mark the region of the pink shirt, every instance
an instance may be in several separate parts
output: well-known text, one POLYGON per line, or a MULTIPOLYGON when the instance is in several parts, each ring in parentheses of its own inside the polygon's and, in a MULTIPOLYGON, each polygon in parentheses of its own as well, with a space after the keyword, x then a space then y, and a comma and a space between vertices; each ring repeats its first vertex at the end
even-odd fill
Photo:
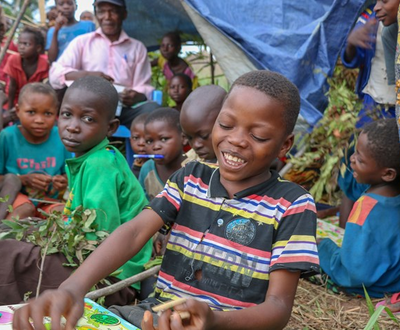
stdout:
POLYGON ((85 34, 75 38, 71 42, 58 60, 52 64, 49 76, 50 83, 54 89, 60 89, 65 87, 65 75, 70 72, 83 70, 88 71, 100 71, 110 76, 114 79, 114 83, 144 94, 150 99, 151 93, 154 89, 151 85, 151 68, 147 56, 147 49, 141 42, 128 36, 124 31, 121 31, 120 37, 117 41, 111 42, 102 32, 100 28, 94 32, 85 34))

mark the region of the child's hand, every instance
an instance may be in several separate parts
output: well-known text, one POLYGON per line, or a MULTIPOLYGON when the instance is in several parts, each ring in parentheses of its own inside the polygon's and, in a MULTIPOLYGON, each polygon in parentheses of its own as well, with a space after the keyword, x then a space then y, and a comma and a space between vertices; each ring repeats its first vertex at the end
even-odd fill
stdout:
POLYGON ((52 181, 52 177, 50 175, 37 173, 31 173, 33 174, 21 175, 20 178, 23 186, 25 186, 45 191, 47 190, 49 185, 52 181))
POLYGON ((348 38, 347 42, 355 47, 359 47, 365 49, 371 49, 372 47, 371 43, 375 43, 375 40, 371 35, 373 31, 378 23, 376 19, 369 19, 363 26, 353 29, 348 38))
POLYGON ((59 289, 57 290, 47 290, 37 298, 35 300, 31 300, 28 304, 16 310, 13 319, 13 329, 17 330, 30 329, 39 329, 46 330, 43 324, 43 316, 51 316, 51 329, 55 330, 68 329, 73 329, 83 312, 83 296, 78 298, 69 292, 64 290, 59 289), (61 316, 64 316, 67 320, 66 327, 61 326, 61 316))
POLYGON ((68 23, 68 19, 60 12, 59 11, 57 18, 55 19, 55 23, 54 27, 57 31, 61 29, 61 27, 68 23))
MULTIPOLYGON (((184 303, 175 307, 174 306, 175 313, 169 310, 162 313, 158 320, 158 330, 174 330, 183 329, 192 330, 196 329, 204 330, 210 328, 213 321, 214 314, 213 313, 206 303, 198 301, 194 299, 189 299, 184 303), (186 311, 190 313, 190 318, 187 320, 182 320, 177 311, 186 311)), ((146 311, 141 326, 142 330, 154 330, 152 314, 148 311, 146 311)))
POLYGON ((68 182, 66 175, 57 175, 52 178, 53 188, 58 191, 63 191, 67 188, 68 182))

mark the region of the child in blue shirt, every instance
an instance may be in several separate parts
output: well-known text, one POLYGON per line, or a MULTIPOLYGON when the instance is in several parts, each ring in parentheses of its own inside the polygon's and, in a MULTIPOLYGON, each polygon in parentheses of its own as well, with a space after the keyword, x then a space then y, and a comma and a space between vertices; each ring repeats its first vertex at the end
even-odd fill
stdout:
POLYGON ((168 178, 176 171, 181 168, 181 164, 185 159, 183 152, 183 147, 186 143, 187 139, 183 136, 179 121, 179 113, 176 109, 168 108, 159 108, 149 114, 145 122, 145 137, 147 145, 147 149, 149 153, 161 156, 163 158, 149 159, 142 167, 139 174, 139 181, 146 194, 149 201, 161 192, 168 178))
POLYGON ((55 25, 48 30, 47 37, 46 49, 48 52, 48 58, 50 63, 58 59, 72 40, 76 37, 83 34, 95 31, 95 24, 91 21, 86 20, 84 21, 77 21, 75 18, 76 4, 76 0, 56 0, 56 6, 58 11, 58 15, 55 21, 55 25))
POLYGON ((363 284, 371 297, 383 297, 385 293, 394 293, 400 290, 399 276, 400 272, 400 174, 400 146, 395 118, 377 121, 367 125, 362 131, 358 139, 355 152, 350 159, 354 177, 357 182, 370 185, 369 187, 356 202, 353 207, 347 222, 342 247, 338 247, 331 239, 323 239, 318 246, 321 268, 332 280, 336 284, 347 292, 363 294, 363 284))
MULTIPOLYGON (((58 111, 58 103, 56 94, 50 86, 42 83, 33 83, 24 86, 19 96, 16 112, 21 124, 8 127, 0 133, 0 178, 9 173, 19 175, 23 188, 13 204, 14 210, 9 216, 20 216, 21 218, 35 215, 37 202, 46 199, 56 199, 67 188, 67 180, 65 172, 65 160, 71 156, 62 143, 55 123, 58 111)), ((48 206, 39 205, 43 210, 50 211, 56 207, 48 206)))

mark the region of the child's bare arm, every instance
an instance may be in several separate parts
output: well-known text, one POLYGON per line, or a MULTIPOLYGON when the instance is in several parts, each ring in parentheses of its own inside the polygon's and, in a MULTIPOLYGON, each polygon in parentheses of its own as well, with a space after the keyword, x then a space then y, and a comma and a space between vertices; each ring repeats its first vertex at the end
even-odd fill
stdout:
POLYGON ((57 58, 59 52, 58 39, 58 34, 61 27, 65 25, 68 21, 68 19, 60 13, 58 13, 58 15, 55 21, 54 30, 53 32, 51 44, 49 49, 48 50, 48 59, 50 63, 54 62, 57 58))
POLYGON ((13 77, 9 77, 9 83, 8 100, 8 108, 9 110, 13 108, 14 106, 14 102, 16 91, 17 85, 16 81, 13 77))
POLYGON ((346 61, 351 62, 356 54, 356 48, 358 47, 366 49, 372 48, 371 43, 376 42, 371 36, 373 29, 375 29, 375 25, 377 24, 377 19, 371 19, 363 25, 352 30, 347 40, 347 44, 345 53, 345 57, 346 61))
MULTIPOLYGON (((297 287, 300 272, 290 272, 286 270, 278 270, 270 273, 270 282, 265 302, 256 306, 238 311, 226 312, 212 312, 205 303, 194 300, 189 300, 185 303, 174 308, 177 311, 189 311, 191 315, 189 323, 182 326, 182 322, 177 312, 171 315, 169 312, 164 314, 159 318, 158 325, 158 330, 171 329, 218 329, 222 330, 227 329, 231 330, 240 329, 283 329, 289 320, 297 287)), ((142 330, 154 330, 152 323, 151 313, 147 313, 143 319, 142 330)))
POLYGON ((16 312, 13 321, 13 330, 28 330, 33 328, 29 321, 30 316, 33 319, 33 325, 35 330, 46 330, 43 324, 43 315, 51 316, 52 320, 51 330, 60 330, 60 318, 63 314, 67 319, 67 330, 71 330, 81 316, 83 311, 83 298, 90 288, 101 279, 107 276, 122 265, 139 251, 155 232, 159 230, 164 223, 157 213, 151 210, 144 210, 132 220, 124 224, 114 231, 88 258, 66 281, 61 284, 59 290, 49 290, 45 292, 38 298, 16 312))

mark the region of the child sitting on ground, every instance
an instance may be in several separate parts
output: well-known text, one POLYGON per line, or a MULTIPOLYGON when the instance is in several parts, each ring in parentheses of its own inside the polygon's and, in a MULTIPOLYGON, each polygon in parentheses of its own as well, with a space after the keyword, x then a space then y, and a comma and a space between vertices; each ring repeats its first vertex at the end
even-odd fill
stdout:
POLYGON ((216 85, 208 85, 206 86, 202 86, 193 91, 184 102, 180 114, 180 122, 182 130, 188 141, 191 147, 200 159, 207 162, 216 163, 216 156, 212 144, 212 130, 216 119, 222 107, 223 102, 227 94, 225 90, 221 87, 216 85))
POLYGON ((26 27, 19 36, 18 41, 18 50, 19 54, 14 54, 10 56, 4 69, 4 71, 9 77, 9 82, 6 88, 6 93, 8 93, 8 109, 12 109, 18 100, 20 90, 27 84, 33 82, 42 82, 48 78, 49 65, 46 56, 41 54, 44 48, 44 38, 41 32, 37 29, 26 27))
POLYGON ((156 60, 152 62, 153 66, 159 65, 162 69, 164 76, 169 83, 175 74, 183 73, 190 77, 193 83, 193 88, 196 88, 198 84, 198 79, 189 66, 187 62, 178 56, 181 50, 182 41, 178 32, 168 32, 163 36, 160 47, 160 51, 162 56, 156 60))
POLYGON ((352 293, 364 294, 363 284, 371 297, 382 297, 386 293, 392 293, 400 290, 399 276, 400 272, 400 235, 400 146, 397 128, 395 119, 386 119, 371 123, 364 127, 358 139, 355 152, 350 159, 354 177, 357 182, 370 185, 366 192, 355 203, 346 225, 342 248, 340 248, 329 239, 323 239, 318 246, 321 268, 332 280, 336 284, 347 292, 352 293))
MULTIPOLYGON (((123 155, 109 144, 107 137, 112 135, 120 124, 114 116, 118 101, 118 94, 113 85, 101 77, 87 76, 77 80, 68 88, 61 106, 58 124, 61 140, 69 151, 75 153, 76 157, 68 160, 66 168, 69 182, 70 194, 63 213, 67 218, 78 206, 97 211, 94 223, 99 231, 106 231, 110 233, 139 213, 148 202, 138 182, 133 175, 123 155)), ((38 264, 41 257, 41 248, 32 244, 13 240, 0 240, 0 252, 2 256, 2 266, 0 272, 0 303, 5 304, 18 303, 23 300, 24 293, 29 291, 36 292, 39 274, 38 264)), ((74 268, 62 266, 68 260, 60 253, 46 255, 45 268, 43 272, 41 291, 57 287, 73 272, 74 268)), ((117 276, 118 280, 130 277, 143 271, 143 265, 150 259, 152 248, 150 240, 141 241, 142 249, 138 248, 136 256, 127 258, 121 266, 122 272, 117 276)), ((106 298, 106 305, 115 304, 129 304, 135 300, 140 284, 136 284, 106 298)), ((93 234, 89 233, 86 238, 93 239, 93 234)))
POLYGON ((168 93, 171 98, 175 103, 174 108, 180 111, 183 103, 192 91, 192 82, 189 76, 185 74, 177 74, 172 77, 168 89, 168 93))
MULTIPOLYGON (((393 70, 393 66, 388 68, 386 66, 382 38, 382 32, 383 28, 397 22, 397 9, 399 4, 399 0, 390 0, 388 1, 377 1, 375 5, 370 5, 360 16, 354 28, 349 35, 346 44, 341 53, 341 60, 345 67, 352 69, 356 68, 359 69, 356 86, 356 92, 363 103, 362 108, 358 114, 358 120, 356 124, 356 128, 361 128, 367 123, 380 118, 394 118, 396 97, 394 84, 388 85, 388 71, 393 70), (378 22, 377 17, 382 17, 378 22)), ((357 183, 350 170, 346 170, 343 174, 339 175, 338 180, 339 186, 344 193, 341 204, 340 211, 340 226, 344 228, 350 212, 355 202, 369 186, 357 183)), ((343 160, 349 169, 349 157, 354 151, 353 147, 347 153, 347 157, 343 160)))
POLYGON ((47 212, 62 209, 59 205, 48 203, 57 199, 67 189, 67 180, 65 172, 65 160, 71 156, 61 142, 55 123, 58 111, 58 103, 56 94, 50 86, 42 83, 32 83, 24 86, 21 91, 16 109, 16 113, 20 121, 20 125, 9 126, 0 133, 0 178, 9 173, 18 175, 22 183, 22 190, 13 204, 13 212, 7 217, 16 216, 23 218, 36 215, 36 205, 47 212))
POLYGON ((139 176, 139 181, 146 194, 146 196, 150 201, 161 192, 168 178, 176 171, 181 168, 181 164, 185 158, 183 151, 183 147, 186 143, 186 138, 183 136, 179 122, 179 111, 169 108, 159 108, 149 114, 145 122, 145 137, 147 145, 147 149, 150 154, 154 154, 157 158, 151 159, 142 166, 139 176))
MULTIPOLYGON (((145 122, 148 116, 148 113, 142 113, 136 117, 132 122, 130 130, 131 132, 131 136, 130 141, 131 147, 135 155, 146 155, 148 154, 147 150, 147 146, 145 138, 145 122)), ((149 158, 135 158, 132 167, 132 171, 136 178, 139 178, 139 174, 141 169, 143 165, 149 158)))
POLYGON ((58 13, 54 26, 48 30, 47 35, 46 49, 48 52, 48 58, 50 63, 58 59, 67 47, 70 42, 76 37, 83 34, 95 31, 96 28, 94 23, 88 20, 82 21, 77 21, 75 18, 76 4, 76 0, 55 0, 58 13))
MULTIPOLYGON (((281 75, 270 71, 254 71, 241 76, 232 86, 214 126, 212 139, 219 166, 198 162, 191 162, 171 176, 164 189, 136 218, 117 229, 57 290, 45 292, 42 296, 16 311, 13 321, 13 330, 29 329, 31 316, 34 329, 42 328, 43 315, 51 315, 58 327, 61 314, 67 318, 68 326, 73 327, 82 314, 84 295, 93 285, 132 256, 158 230, 166 224, 172 224, 171 235, 161 267, 156 288, 156 298, 163 300, 189 298, 186 302, 174 307, 175 311, 188 311, 191 317, 184 326, 179 314, 168 309, 158 318, 158 329, 283 329, 290 317, 299 277, 318 269, 318 254, 315 240, 316 226, 315 204, 310 194, 296 184, 281 179, 277 173, 269 168, 274 159, 285 155, 293 144, 293 130, 300 108, 300 98, 297 88, 281 75)), ((125 306, 118 309, 129 321, 145 330, 154 330, 152 313, 136 314, 140 306, 125 306)))

